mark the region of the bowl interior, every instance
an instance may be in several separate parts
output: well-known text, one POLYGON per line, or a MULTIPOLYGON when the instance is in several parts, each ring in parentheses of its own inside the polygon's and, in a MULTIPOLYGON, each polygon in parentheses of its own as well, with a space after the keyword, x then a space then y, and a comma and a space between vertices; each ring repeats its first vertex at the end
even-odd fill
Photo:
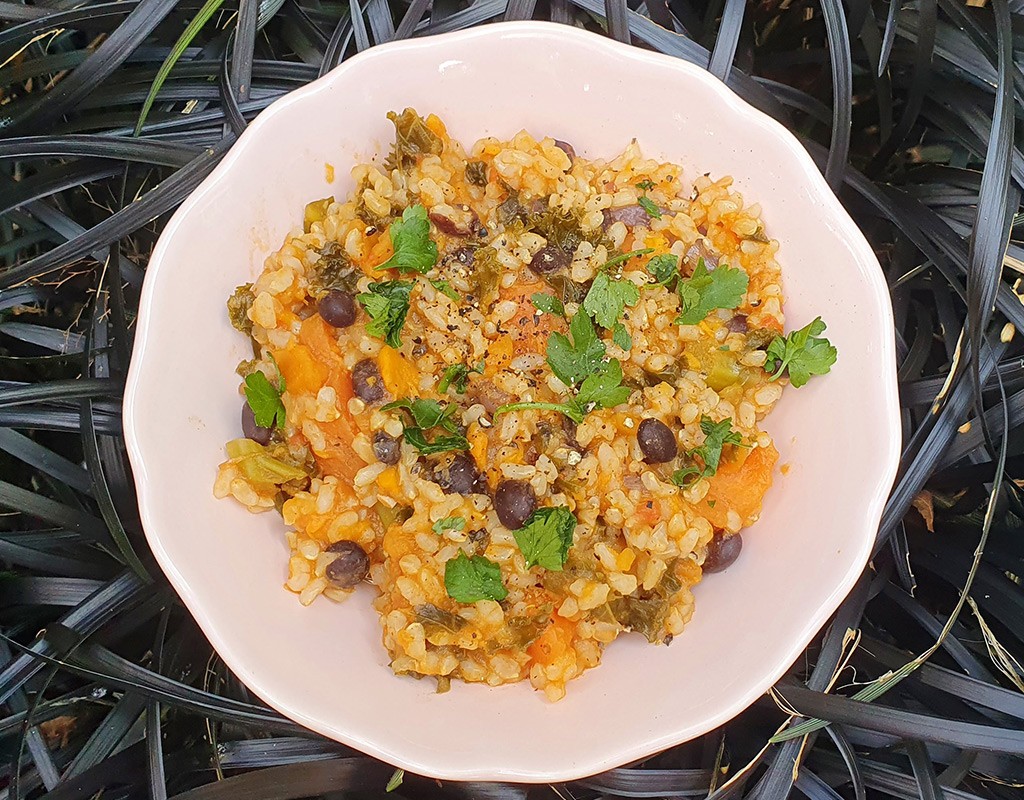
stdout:
POLYGON ((161 564, 227 664, 265 701, 305 725, 413 771, 445 778, 563 780, 609 768, 705 732, 739 712, 777 679, 838 604, 864 565, 894 468, 898 444, 891 310, 874 255, 794 139, 697 68, 560 26, 523 22, 374 49, 267 110, 167 226, 149 269, 126 406, 126 427, 148 537, 161 564), (236 362, 250 356, 246 341, 227 324, 224 302, 236 285, 251 280, 312 199, 351 191, 350 166, 385 154, 393 131, 384 113, 409 106, 438 114, 465 144, 483 136, 509 137, 521 129, 569 141, 586 157, 615 155, 635 136, 646 154, 683 164, 686 176, 731 174, 748 202, 760 201, 769 235, 780 240, 789 329, 822 315, 840 357, 831 374, 787 393, 765 426, 774 435, 784 468, 768 495, 760 523, 745 533, 743 556, 732 568, 699 584, 693 622, 670 647, 651 647, 638 635, 623 636, 606 650, 602 665, 569 685, 567 698, 552 706, 526 684, 497 689, 457 683, 447 695, 434 694, 433 683, 392 676, 367 589, 340 606, 321 600, 304 609, 284 588, 287 552, 277 514, 253 515, 210 492, 225 441, 239 435, 236 362))

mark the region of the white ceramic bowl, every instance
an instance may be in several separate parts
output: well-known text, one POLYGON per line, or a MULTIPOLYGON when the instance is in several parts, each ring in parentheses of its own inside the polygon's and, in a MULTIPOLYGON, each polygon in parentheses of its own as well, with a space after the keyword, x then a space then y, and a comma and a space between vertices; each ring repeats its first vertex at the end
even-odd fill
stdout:
POLYGON ((414 772, 441 778, 548 782, 578 778, 640 758, 713 729, 743 710, 778 679, 835 610, 866 563, 884 501, 896 471, 899 437, 892 314, 885 283, 871 250, 794 137, 699 68, 568 27, 542 23, 508 23, 374 48, 267 108, 168 224, 149 264, 125 402, 125 429, 147 537, 162 568, 227 665, 265 702, 307 727, 414 772), (566 699, 552 705, 526 683, 500 688, 455 683, 448 694, 434 694, 434 684, 392 675, 367 587, 341 606, 320 600, 305 609, 282 587, 288 556, 277 514, 251 515, 236 503, 214 500, 212 486, 225 441, 238 436, 239 397, 234 369, 249 344, 228 325, 224 302, 236 285, 253 279, 313 198, 350 192, 349 166, 386 152, 393 130, 384 113, 408 106, 441 115, 452 135, 467 143, 486 135, 509 137, 521 129, 570 141, 584 156, 612 156, 637 136, 645 154, 683 164, 691 180, 697 173, 731 174, 745 197, 761 203, 769 235, 781 241, 788 321, 795 328, 822 314, 840 357, 830 375, 787 393, 767 423, 787 468, 767 495, 761 521, 744 534, 744 552, 737 564, 697 586, 694 620, 670 647, 651 647, 638 635, 623 636, 606 649, 602 665, 569 684, 566 699), (336 183, 327 185, 325 162, 337 167, 336 183))

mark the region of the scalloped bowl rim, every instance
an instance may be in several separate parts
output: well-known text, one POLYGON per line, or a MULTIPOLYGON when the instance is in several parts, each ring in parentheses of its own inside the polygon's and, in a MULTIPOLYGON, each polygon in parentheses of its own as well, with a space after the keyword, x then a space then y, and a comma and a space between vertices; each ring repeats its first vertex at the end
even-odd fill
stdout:
MULTIPOLYGON (((781 124, 748 104, 705 70, 677 58, 647 51, 566 26, 539 22, 508 22, 382 45, 354 56, 326 75, 274 102, 250 124, 221 162, 179 208, 167 224, 152 255, 142 293, 136 339, 124 398, 124 430, 146 536, 159 564, 221 657, 270 706, 308 728, 411 771, 439 778, 541 782, 576 779, 644 757, 707 732, 735 717, 778 681, 851 590, 870 554, 873 538, 866 533, 855 547, 847 572, 813 614, 809 613, 800 633, 764 666, 759 677, 719 709, 694 723, 681 721, 648 737, 566 760, 564 767, 537 769, 524 762, 499 756, 470 763, 442 762, 407 755, 400 744, 344 730, 344 721, 332 723, 277 699, 275 689, 254 679, 235 652, 230 636, 223 635, 164 547, 166 533, 153 508, 159 487, 147 479, 144 426, 146 416, 138 402, 147 384, 147 353, 152 347, 152 310, 159 302, 154 289, 176 232, 210 192, 232 178, 235 164, 260 135, 269 120, 305 104, 328 87, 346 82, 350 75, 378 62, 383 69, 409 51, 438 50, 471 40, 526 36, 555 40, 591 50, 596 57, 609 54, 635 62, 639 69, 652 64, 662 69, 669 65, 684 80, 710 87, 728 113, 765 133, 759 145, 775 148, 832 219, 839 234, 848 239, 858 266, 868 282, 870 311, 883 330, 871 334, 882 338, 876 375, 885 418, 877 421, 886 442, 871 489, 863 491, 863 528, 875 532, 898 465, 900 434, 894 346, 885 344, 894 328, 887 287, 870 246, 825 182, 808 153, 781 124)), ((537 706, 538 720, 546 707, 537 706)))

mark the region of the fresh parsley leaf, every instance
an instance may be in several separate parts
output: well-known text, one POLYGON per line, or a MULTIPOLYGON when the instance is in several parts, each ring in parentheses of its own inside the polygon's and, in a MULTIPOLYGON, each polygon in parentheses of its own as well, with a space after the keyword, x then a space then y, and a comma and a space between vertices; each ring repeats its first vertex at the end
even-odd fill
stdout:
POLYGON ((671 480, 676 486, 685 487, 689 486, 702 476, 702 470, 694 466, 690 466, 676 470, 672 473, 671 480))
POLYGON ((703 465, 702 467, 691 465, 674 471, 671 477, 672 482, 676 485, 684 487, 691 485, 697 480, 704 477, 711 477, 716 474, 720 464, 723 449, 725 445, 744 446, 741 434, 732 430, 730 418, 717 423, 707 416, 701 416, 700 427, 705 436, 704 444, 688 452, 690 457, 699 456, 703 465))
POLYGON ((656 203, 645 195, 641 195, 638 199, 638 203, 649 216, 655 219, 661 219, 662 215, 660 210, 656 203))
POLYGON ((389 793, 400 787, 402 785, 404 778, 404 770, 399 768, 394 771, 385 788, 385 792, 389 793))
POLYGON ((556 376, 567 386, 575 385, 597 370, 606 351, 605 345, 598 337, 593 324, 588 314, 577 312, 569 324, 569 331, 572 339, 559 332, 550 333, 547 345, 547 361, 556 376))
POLYGON ((588 376, 582 383, 576 397, 571 401, 583 414, 594 408, 611 408, 624 402, 628 399, 630 392, 629 387, 621 385, 622 379, 622 371, 620 363, 614 359, 609 361, 602 371, 588 376))
POLYGON ((462 364, 455 364, 451 365, 446 368, 438 385, 438 392, 442 394, 448 391, 449 387, 454 387, 457 393, 465 393, 467 388, 468 374, 473 373, 483 374, 484 362, 482 361, 476 367, 468 367, 462 364))
POLYGON ((430 279, 431 285, 437 290, 455 302, 459 302, 460 298, 457 293, 447 280, 439 279, 430 279))
POLYGON ((602 265, 600 269, 605 270, 617 265, 625 262, 635 257, 648 254, 653 252, 653 248, 644 248, 620 254, 611 258, 602 265))
POLYGON ((461 603, 474 603, 481 600, 502 601, 509 593, 502 583, 499 565, 482 556, 467 557, 461 550, 458 555, 446 562, 444 580, 447 593, 451 598, 461 603))
POLYGON ((427 440, 421 428, 417 427, 405 427, 403 432, 404 440, 415 448, 423 455, 428 455, 457 450, 469 450, 470 446, 466 437, 460 434, 440 435, 435 437, 431 442, 427 440))
POLYGON ((806 383, 812 375, 826 375, 837 358, 837 350, 827 339, 818 336, 826 330, 826 325, 819 316, 805 327, 790 333, 787 337, 776 336, 767 349, 766 371, 774 371, 770 379, 774 381, 787 371, 792 386, 798 388, 806 383))
POLYGON ((595 278, 583 302, 583 308, 601 327, 611 329, 618 320, 626 306, 635 305, 640 296, 638 288, 628 279, 612 279, 606 271, 601 271, 595 278))
POLYGON ((552 295, 543 293, 534 293, 531 297, 531 301, 535 308, 542 312, 548 313, 565 318, 565 311, 563 303, 560 299, 552 295))
POLYGON ((595 408, 611 408, 627 400, 631 389, 621 385, 622 375, 621 366, 617 360, 611 360, 598 371, 588 376, 583 380, 577 395, 564 403, 525 401, 503 405, 495 410, 494 416, 516 410, 535 409, 558 411, 578 423, 582 422, 586 414, 595 408))
POLYGON ((690 454, 699 454, 705 466, 705 476, 714 475, 718 469, 724 445, 728 444, 737 445, 743 445, 741 433, 732 430, 732 420, 727 418, 717 423, 707 416, 702 416, 700 423, 701 430, 705 435, 705 442, 690 454))
POLYGON ((400 220, 395 220, 388 228, 394 251, 393 255, 376 269, 397 269, 401 272, 409 272, 426 273, 438 261, 438 247, 429 235, 430 226, 426 210, 420 203, 405 209, 400 220))
POLYGON ((645 192, 652 190, 655 186, 654 182, 648 179, 645 179, 634 185, 638 188, 645 192))
POLYGON ((284 426, 286 419, 285 409, 280 397, 285 388, 283 377, 278 388, 274 387, 262 371, 257 370, 246 377, 244 381, 244 391, 247 402, 254 414, 256 424, 261 427, 269 428, 275 425, 280 428, 284 426))
POLYGON ((458 427, 452 418, 457 409, 454 405, 442 405, 435 400, 402 398, 381 407, 382 411, 401 409, 407 412, 415 425, 403 427, 404 440, 425 455, 433 454, 455 450, 470 450, 468 440, 458 432, 458 427), (429 441, 424 432, 438 426, 445 430, 449 431, 450 435, 440 435, 429 441))
POLYGON ((432 529, 434 533, 440 535, 444 532, 450 530, 463 531, 466 525, 466 519, 460 516, 450 516, 438 520, 433 524, 432 529))
POLYGON ((499 406, 494 413, 495 417, 505 413, 518 410, 535 409, 556 411, 561 413, 578 423, 582 423, 585 415, 583 411, 571 401, 564 403, 558 403, 534 401, 522 401, 499 406))
POLYGON ((569 509, 563 506, 536 509, 527 519, 522 527, 513 532, 517 545, 525 557, 527 568, 537 565, 552 571, 561 571, 563 567, 572 544, 577 521, 569 509))
POLYGON ((427 429, 439 426, 453 433, 458 433, 458 427, 451 418, 457 408, 453 405, 443 405, 436 400, 402 398, 380 407, 382 411, 401 409, 409 413, 417 427, 427 429))
POLYGON ((667 287, 670 286, 673 280, 679 277, 679 258, 671 253, 666 253, 655 256, 648 262, 647 267, 648 272, 653 276, 658 283, 667 287))
POLYGON ((616 322, 612 330, 612 340, 617 346, 624 350, 630 350, 632 346, 632 339, 629 333, 625 327, 621 322, 616 322))
POLYGON ((732 309, 739 306, 747 289, 749 280, 748 275, 742 269, 729 267, 723 263, 709 273, 703 259, 699 259, 691 278, 679 280, 678 287, 683 309, 675 323, 683 325, 697 325, 706 318, 708 314, 717 309, 732 309))
POLYGON ((411 291, 414 285, 412 282, 398 281, 386 281, 368 284, 368 292, 359 294, 356 298, 372 319, 365 329, 370 335, 384 339, 388 345, 396 349, 401 346, 401 331, 408 313, 411 291))

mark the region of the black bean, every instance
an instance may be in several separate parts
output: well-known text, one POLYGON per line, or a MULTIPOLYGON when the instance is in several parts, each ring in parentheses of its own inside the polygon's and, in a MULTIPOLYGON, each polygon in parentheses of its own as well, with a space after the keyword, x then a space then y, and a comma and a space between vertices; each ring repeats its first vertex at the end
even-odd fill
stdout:
POLYGON ((348 327, 354 323, 356 318, 356 303, 351 293, 341 290, 332 290, 319 301, 318 308, 319 314, 326 323, 336 328, 343 328, 348 327))
POLYGON ((356 364, 353 368, 352 373, 353 391, 358 398, 369 404, 379 402, 385 396, 385 389, 378 366, 372 359, 364 359, 356 364))
POLYGON ((485 492, 485 482, 480 474, 472 457, 464 453, 457 453, 447 466, 435 468, 434 479, 447 494, 469 494, 485 492))
POLYGON ((576 158, 576 152, 572 145, 562 140, 554 140, 555 146, 564 151, 570 160, 570 170, 576 158))
POLYGON ((504 480, 498 484, 493 501, 495 510, 502 524, 513 531, 522 527, 526 520, 537 508, 537 498, 531 486, 524 481, 512 480, 504 480))
POLYGON ((738 314, 729 319, 726 325, 730 332, 744 333, 748 330, 747 319, 746 315, 738 314))
POLYGON ((332 544, 327 548, 327 552, 337 554, 336 558, 328 564, 325 570, 325 576, 331 583, 340 588, 349 589, 359 584, 367 576, 369 569, 369 559, 366 553, 358 543, 352 541, 342 540, 332 544))
POLYGON ((571 256, 560 248, 552 246, 546 246, 536 253, 531 261, 529 267, 535 272, 542 275, 566 269, 571 264, 571 256))
POLYGON ((661 421, 651 418, 647 418, 640 422, 637 431, 637 439, 646 461, 650 463, 662 463, 670 461, 676 457, 678 450, 677 441, 671 429, 661 421))
POLYGON ((378 431, 373 434, 372 445, 375 456, 383 463, 391 465, 399 461, 401 453, 401 448, 399 440, 383 431, 378 431))
POLYGON ((742 537, 738 534, 726 535, 722 532, 716 532, 713 538, 708 545, 702 569, 704 573, 716 573, 724 570, 737 560, 742 548, 742 537))
POLYGON ((262 445, 268 444, 270 440, 272 432, 272 427, 264 427, 257 425, 254 413, 248 403, 244 403, 241 412, 241 426, 243 435, 247 438, 257 442, 262 445))

